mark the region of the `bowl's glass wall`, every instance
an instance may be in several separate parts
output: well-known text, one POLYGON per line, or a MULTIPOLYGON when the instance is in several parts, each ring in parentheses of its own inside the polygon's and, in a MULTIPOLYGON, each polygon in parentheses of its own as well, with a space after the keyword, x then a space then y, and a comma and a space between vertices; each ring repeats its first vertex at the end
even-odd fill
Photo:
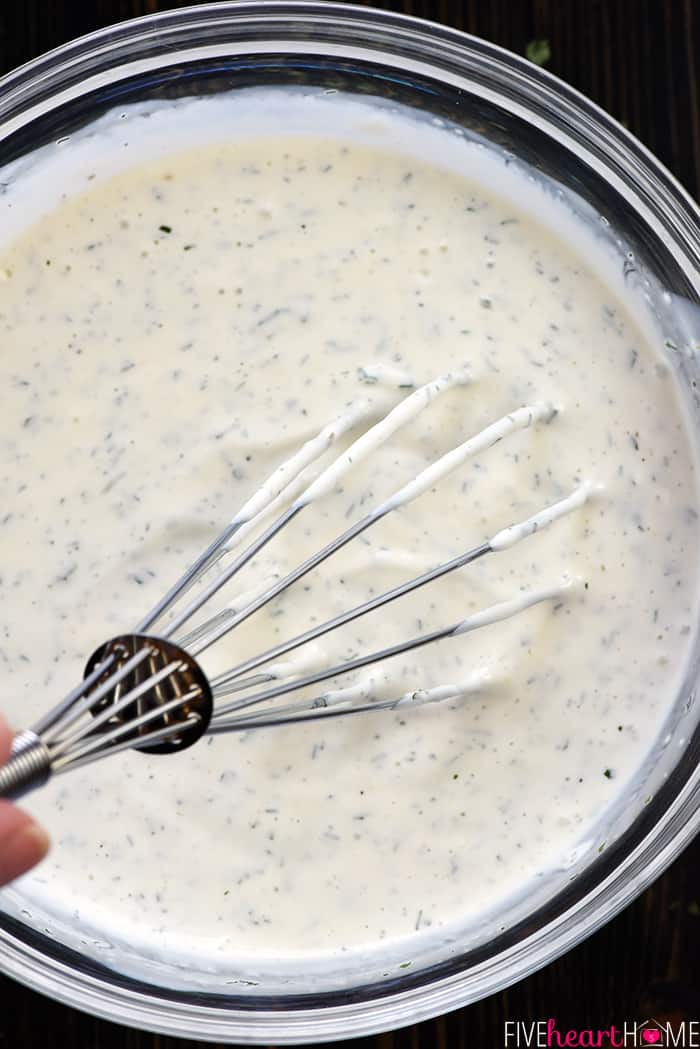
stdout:
MULTIPOLYGON (((298 85, 381 97, 407 105, 485 139, 551 180, 553 196, 561 189, 576 208, 596 216, 626 278, 639 288, 667 338, 671 363, 681 377, 693 429, 700 435, 695 349, 700 343, 700 237, 697 211, 667 173, 629 135, 575 93, 527 63, 474 39, 384 13, 327 4, 219 4, 147 19, 90 37, 23 68, 0 83, 0 168, 89 124, 116 105, 235 90, 256 85, 298 85)), ((198 973, 119 951, 78 929, 60 928, 46 916, 28 915, 20 895, 7 894, 0 917, 0 958, 6 970, 51 995, 111 1018, 182 1035, 236 1041, 304 1041, 343 1037, 411 1022, 488 994, 518 979, 579 941, 633 898, 680 850, 698 826, 700 803, 700 743, 694 699, 700 654, 696 652, 684 689, 643 772, 575 863, 544 880, 537 898, 532 892, 474 928, 454 931, 450 941, 427 943, 400 978, 385 979, 386 958, 348 962, 344 967, 249 988, 221 973, 198 973)))

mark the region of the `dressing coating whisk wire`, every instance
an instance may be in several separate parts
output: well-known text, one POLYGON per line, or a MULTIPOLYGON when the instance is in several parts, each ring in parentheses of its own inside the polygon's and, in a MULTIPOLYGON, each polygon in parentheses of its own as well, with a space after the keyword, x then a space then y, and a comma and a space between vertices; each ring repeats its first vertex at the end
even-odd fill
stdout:
POLYGON ((320 459, 373 412, 368 401, 353 405, 306 443, 270 475, 211 544, 138 625, 134 633, 112 639, 98 649, 89 660, 83 681, 30 729, 15 737, 11 758, 0 770, 0 797, 17 797, 45 783, 50 777, 131 747, 149 753, 170 753, 188 748, 204 736, 439 702, 460 697, 484 685, 483 672, 464 681, 411 691, 391 699, 371 699, 362 684, 331 690, 297 702, 274 705, 281 698, 444 639, 455 637, 519 614, 534 605, 561 596, 567 582, 525 592, 450 625, 298 677, 300 663, 279 663, 280 658, 363 616, 481 558, 512 546, 586 503, 592 488, 588 482, 534 515, 500 530, 491 538, 401 584, 280 643, 209 680, 197 661, 203 652, 383 518, 429 490, 472 457, 479 455, 516 431, 552 422, 558 412, 551 404, 539 403, 515 409, 440 457, 327 544, 283 576, 274 579, 258 593, 239 598, 187 632, 189 621, 249 562, 303 511, 335 490, 344 475, 410 423, 439 396, 470 381, 468 372, 454 372, 437 378, 410 393, 383 418, 369 427, 310 481, 307 474, 320 459), (175 607, 217 565, 219 573, 179 610, 175 607), (218 563, 242 546, 231 562, 223 568, 218 563), (165 616, 170 616, 156 635, 151 631, 165 616), (258 531, 269 516, 273 522, 258 531))

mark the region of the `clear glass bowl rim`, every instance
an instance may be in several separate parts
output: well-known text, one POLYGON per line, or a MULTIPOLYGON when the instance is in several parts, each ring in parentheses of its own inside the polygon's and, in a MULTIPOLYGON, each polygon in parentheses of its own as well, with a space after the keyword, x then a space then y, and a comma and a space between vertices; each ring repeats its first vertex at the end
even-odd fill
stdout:
MULTIPOLYGON (((93 83, 119 79, 145 60, 152 68, 185 53, 190 60, 213 50, 223 55, 234 53, 240 41, 258 40, 258 49, 295 51, 311 36, 317 53, 326 42, 342 46, 343 55, 390 57, 393 64, 416 64, 437 78, 468 85, 537 123, 623 192, 668 247, 699 300, 700 211, 685 190, 642 144, 587 98, 543 70, 496 45, 437 24, 383 10, 314 0, 242 0, 179 9, 135 19, 83 36, 28 63, 0 79, 0 133, 29 122, 61 100, 88 92, 93 83)), ((435 979, 406 976, 373 993, 325 996, 333 1002, 260 1009, 254 997, 230 1007, 194 993, 189 1000, 122 979, 113 980, 96 966, 75 967, 67 952, 47 950, 40 937, 26 937, 10 921, 0 921, 0 963, 7 974, 56 1000, 112 1021, 181 1037, 260 1044, 287 1044, 350 1038, 408 1025, 446 1012, 493 993, 531 974, 580 942, 625 907, 671 864, 700 828, 700 769, 697 763, 679 786, 670 786, 661 818, 651 824, 632 850, 603 867, 595 883, 550 923, 476 966, 435 979)))

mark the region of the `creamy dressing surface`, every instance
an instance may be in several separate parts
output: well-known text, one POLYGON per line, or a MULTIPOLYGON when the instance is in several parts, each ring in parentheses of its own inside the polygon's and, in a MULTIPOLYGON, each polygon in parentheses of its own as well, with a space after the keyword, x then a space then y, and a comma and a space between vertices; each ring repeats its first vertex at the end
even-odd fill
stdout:
MULTIPOLYGON (((419 413, 318 495, 208 609, 236 608, 415 478, 433 461, 518 409, 544 405, 527 426, 506 425, 497 444, 483 446, 205 653, 203 664, 213 674, 496 536, 494 553, 286 657, 279 674, 317 668, 464 620, 461 635, 329 683, 366 699, 418 695, 421 704, 327 723, 215 737, 172 759, 128 753, 56 780, 28 804, 53 833, 53 851, 20 891, 106 937, 187 958, 312 957, 405 941, 407 956, 419 938, 478 920, 559 865, 594 831, 655 741, 684 669, 695 619, 698 512, 693 459, 673 375, 658 351, 578 250, 475 179, 387 148, 324 134, 247 133, 140 163, 133 147, 128 168, 59 202, 4 250, 0 261, 3 415, 0 437, 3 712, 21 729, 75 684, 91 651, 107 637, 130 629, 278 466, 339 418, 336 455, 420 386, 442 379, 419 413), (504 532, 570 496, 569 513, 504 532)), ((332 462, 332 450, 306 469, 308 483, 332 462)))

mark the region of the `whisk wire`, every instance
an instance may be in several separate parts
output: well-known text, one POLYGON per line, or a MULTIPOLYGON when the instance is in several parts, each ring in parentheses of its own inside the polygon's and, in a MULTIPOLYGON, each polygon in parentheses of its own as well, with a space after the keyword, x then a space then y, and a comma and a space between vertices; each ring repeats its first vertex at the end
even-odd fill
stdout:
MULTIPOLYGON (((114 657, 110 657, 98 666, 65 696, 63 700, 36 721, 29 731, 37 736, 45 735, 86 695, 99 678, 114 662, 114 657)), ((71 721, 64 721, 64 724, 69 723, 71 721)), ((76 718, 80 715, 76 713, 76 718)))
MULTIPOLYGON (((160 720, 181 707, 196 696, 196 690, 192 689, 187 695, 177 697, 137 716, 99 735, 73 750, 69 748, 80 740, 73 739, 53 749, 54 759, 78 760, 97 750, 111 749, 111 744, 125 736, 129 736, 129 744, 134 747, 134 737, 140 728, 156 720, 160 720)), ((139 736, 137 742, 140 747, 148 740, 146 736, 139 736)), ((117 705, 105 712, 111 717, 117 705)), ((174 730, 170 726, 166 731, 171 735, 174 730)), ((171 675, 174 668, 168 668, 171 675)))
MULTIPOLYGON (((113 743, 101 748, 94 748, 89 753, 76 757, 72 754, 65 755, 52 764, 52 771, 57 774, 79 768, 99 760, 105 756, 135 749, 136 744, 130 733, 129 738, 117 743, 113 743)), ((142 749, 172 740, 174 732, 173 726, 167 726, 139 736, 137 743, 138 749, 142 749)), ((178 723, 178 730, 182 731, 196 726, 199 720, 199 716, 193 713, 187 715, 184 720, 178 723)), ((187 696, 182 698, 180 704, 186 701, 187 696)))
MULTIPOLYGON (((178 662, 173 662, 154 672, 134 687, 128 689, 126 693, 97 714, 92 713, 100 700, 109 692, 113 691, 119 682, 110 677, 103 688, 94 693, 95 698, 92 702, 88 712, 92 714, 91 727, 91 732, 98 732, 105 724, 137 702, 139 698, 156 689, 159 683, 172 676, 179 667, 178 662)), ((64 736, 54 745, 54 754, 61 755, 69 750, 72 745, 80 740, 83 734, 82 730, 77 730, 68 736, 64 736)), ((160 712, 164 714, 164 709, 159 707, 160 712)), ((154 652, 149 651, 148 655, 153 656, 154 652)), ((134 720, 129 723, 134 724, 134 720)))
MULTIPOLYGON (((149 654, 148 650, 142 650, 114 671, 103 683, 93 690, 83 689, 83 693, 75 704, 60 722, 55 722, 49 730, 41 733, 46 742, 52 743, 57 733, 63 732, 91 710, 134 672, 138 666, 146 660, 149 654)), ((96 667, 85 680, 82 684, 97 682, 100 677, 113 663, 113 659, 109 659, 103 664, 96 667)), ((41 734, 36 726, 32 730, 37 734, 41 734)))
POLYGON ((352 714, 394 710, 406 705, 419 706, 461 697, 467 692, 472 690, 474 686, 464 685, 446 685, 427 690, 418 689, 394 698, 350 705, 350 699, 346 700, 340 697, 336 700, 319 697, 315 702, 305 705, 282 707, 277 713, 262 715, 253 715, 227 723, 212 722, 209 732, 214 735, 224 732, 243 732, 264 727, 277 727, 293 724, 301 724, 311 721, 331 719, 352 714))

